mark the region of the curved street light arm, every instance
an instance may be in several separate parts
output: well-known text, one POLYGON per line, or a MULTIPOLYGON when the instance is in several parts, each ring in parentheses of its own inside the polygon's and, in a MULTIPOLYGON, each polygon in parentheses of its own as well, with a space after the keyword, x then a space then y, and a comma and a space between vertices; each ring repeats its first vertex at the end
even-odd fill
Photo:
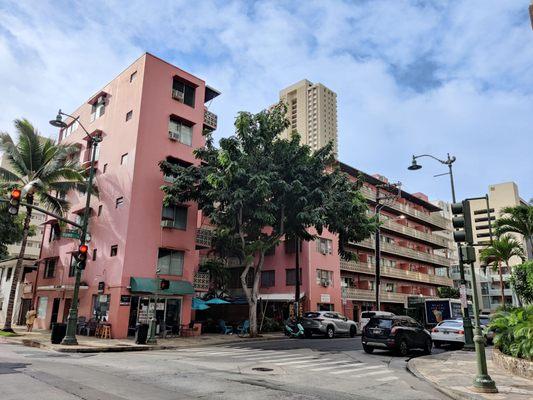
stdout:
POLYGON ((77 121, 84 131, 86 135, 91 141, 95 140, 95 137, 91 136, 87 129, 84 127, 85 126, 81 123, 79 115, 78 117, 75 117, 69 114, 65 113, 61 110, 59 110, 58 114, 61 115, 71 118, 75 121, 77 121))
POLYGON ((454 162, 455 161, 455 157, 450 157, 449 153, 448 155, 448 159, 446 160, 442 160, 433 156, 429 154, 423 154, 419 155, 413 155, 413 160, 424 157, 428 157, 432 158, 437 161, 443 164, 448 165, 454 162))

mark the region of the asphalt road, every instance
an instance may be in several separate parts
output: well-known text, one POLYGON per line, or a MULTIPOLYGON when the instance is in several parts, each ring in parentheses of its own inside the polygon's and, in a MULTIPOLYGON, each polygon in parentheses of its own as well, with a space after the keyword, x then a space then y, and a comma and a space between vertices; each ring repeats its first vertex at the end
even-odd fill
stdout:
POLYGON ((37 398, 43 400, 84 399, 88 400, 163 399, 301 400, 388 399, 416 399, 427 400, 448 398, 410 374, 405 368, 407 359, 378 351, 371 355, 362 352, 360 337, 327 339, 287 339, 253 342, 232 345, 190 348, 178 350, 120 353, 78 354, 57 353, 10 344, 0 344, 0 390, 2 400, 37 398))

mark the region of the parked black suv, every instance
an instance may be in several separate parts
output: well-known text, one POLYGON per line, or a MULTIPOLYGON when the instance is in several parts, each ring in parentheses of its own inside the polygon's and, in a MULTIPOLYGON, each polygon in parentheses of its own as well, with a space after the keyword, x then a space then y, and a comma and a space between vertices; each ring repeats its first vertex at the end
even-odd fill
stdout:
POLYGON ((364 328, 362 334, 362 340, 363 348, 366 353, 372 353, 375 348, 386 349, 392 350, 403 356, 407 355, 412 348, 422 349, 427 354, 431 354, 432 344, 431 335, 424 327, 411 317, 405 316, 381 316, 377 317, 372 317, 364 328))

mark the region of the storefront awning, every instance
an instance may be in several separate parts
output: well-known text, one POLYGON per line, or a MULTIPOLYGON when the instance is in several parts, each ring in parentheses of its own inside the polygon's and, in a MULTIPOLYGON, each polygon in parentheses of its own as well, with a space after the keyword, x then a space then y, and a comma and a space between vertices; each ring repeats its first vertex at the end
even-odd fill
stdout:
POLYGON ((179 281, 169 280, 170 284, 168 289, 164 290, 160 290, 159 287, 160 280, 151 278, 142 278, 130 277, 130 291, 133 292, 146 293, 150 293, 162 295, 190 295, 195 293, 194 289, 191 283, 187 281, 179 281))
MULTIPOLYGON (((257 297, 263 301, 269 300, 267 301, 284 301, 288 302, 290 301, 294 301, 295 296, 294 293, 269 293, 267 294, 259 294, 257 297)), ((304 297, 305 293, 301 293, 300 295, 300 299, 304 297)))

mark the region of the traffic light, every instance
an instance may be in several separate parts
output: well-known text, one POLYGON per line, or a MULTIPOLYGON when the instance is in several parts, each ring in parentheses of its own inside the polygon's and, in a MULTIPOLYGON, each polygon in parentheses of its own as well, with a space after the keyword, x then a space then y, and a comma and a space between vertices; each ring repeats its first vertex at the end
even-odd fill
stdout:
POLYGON ((455 215, 452 219, 452 224, 454 229, 453 236, 455 242, 474 243, 472 227, 472 222, 470 204, 468 200, 464 200, 460 203, 453 203, 451 206, 452 213, 455 215))
POLYGON ((13 189, 11 193, 10 200, 10 204, 8 210, 9 214, 13 215, 14 216, 18 214, 19 210, 22 193, 20 189, 13 189))
POLYGON ((470 264, 475 262, 476 260, 476 255, 475 250, 473 246, 461 246, 460 249, 460 255, 461 259, 464 264, 470 264))
POLYGON ((170 286, 170 281, 166 279, 162 279, 160 282, 160 290, 168 290, 170 286))
POLYGON ((88 246, 84 244, 81 244, 78 249, 77 259, 78 263, 78 268, 82 270, 86 269, 85 268, 88 254, 88 246))

